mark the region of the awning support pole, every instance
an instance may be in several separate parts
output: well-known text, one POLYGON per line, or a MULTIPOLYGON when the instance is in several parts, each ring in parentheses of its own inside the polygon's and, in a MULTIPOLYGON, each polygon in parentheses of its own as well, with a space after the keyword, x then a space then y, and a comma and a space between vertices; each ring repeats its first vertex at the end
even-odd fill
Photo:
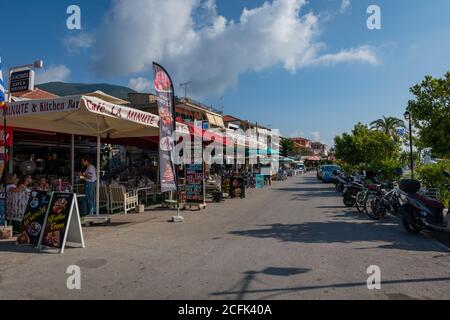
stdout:
POLYGON ((99 216, 100 214, 100 170, 101 146, 101 140, 100 136, 97 136, 97 184, 96 188, 97 192, 96 193, 96 215, 99 216))
POLYGON ((71 183, 72 187, 74 187, 75 181, 74 171, 75 169, 75 159, 74 161, 75 155, 75 137, 72 133, 71 138, 71 183))

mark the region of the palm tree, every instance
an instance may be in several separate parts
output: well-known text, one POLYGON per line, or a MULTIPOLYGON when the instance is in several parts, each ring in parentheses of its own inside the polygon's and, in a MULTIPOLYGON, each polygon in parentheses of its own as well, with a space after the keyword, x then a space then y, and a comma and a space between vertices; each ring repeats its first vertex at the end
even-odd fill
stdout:
POLYGON ((400 128, 405 128, 405 124, 403 120, 393 117, 388 117, 382 116, 384 117, 375 121, 374 121, 370 124, 372 129, 375 130, 381 131, 394 138, 399 136, 398 135, 397 130, 400 128))

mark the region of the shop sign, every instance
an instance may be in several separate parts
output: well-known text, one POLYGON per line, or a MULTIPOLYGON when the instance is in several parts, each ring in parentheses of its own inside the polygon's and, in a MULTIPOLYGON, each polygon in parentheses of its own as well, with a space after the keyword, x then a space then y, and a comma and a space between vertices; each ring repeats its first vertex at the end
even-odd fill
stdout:
POLYGON ((11 73, 10 78, 10 84, 9 88, 10 93, 15 93, 34 90, 34 71, 30 69, 26 69, 24 70, 16 71, 11 73))
POLYGON ((80 100, 72 97, 73 98, 44 99, 46 100, 21 101, 8 104, 6 113, 8 117, 13 117, 38 114, 54 112, 63 112, 75 110, 79 109, 80 105, 80 100))
POLYGON ((204 175, 203 164, 186 164, 185 169, 186 184, 185 189, 185 195, 187 203, 204 203, 204 175))

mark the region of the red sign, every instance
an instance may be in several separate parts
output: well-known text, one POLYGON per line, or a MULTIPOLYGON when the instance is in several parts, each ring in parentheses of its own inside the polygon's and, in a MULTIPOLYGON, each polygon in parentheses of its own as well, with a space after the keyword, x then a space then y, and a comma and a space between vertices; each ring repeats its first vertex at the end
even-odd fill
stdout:
MULTIPOLYGON (((7 133, 6 145, 7 147, 11 147, 13 142, 13 128, 7 127, 6 133, 7 133)), ((2 126, 0 126, 0 146, 4 146, 4 127, 2 126)))

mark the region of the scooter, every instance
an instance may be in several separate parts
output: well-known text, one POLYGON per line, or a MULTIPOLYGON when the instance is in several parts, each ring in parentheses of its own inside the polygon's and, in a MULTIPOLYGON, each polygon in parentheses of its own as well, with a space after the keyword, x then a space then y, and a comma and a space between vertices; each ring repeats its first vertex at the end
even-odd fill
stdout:
MULTIPOLYGON (((421 188, 421 183, 416 180, 402 180, 400 182, 398 192, 403 203, 399 210, 402 216, 402 223, 404 227, 409 233, 416 234, 426 229, 443 232, 450 233, 450 214, 447 209, 446 219, 444 219, 444 212, 445 206, 442 202, 430 199, 418 193, 421 188)), ((448 172, 444 170, 444 174, 450 179, 450 176, 448 172)))

